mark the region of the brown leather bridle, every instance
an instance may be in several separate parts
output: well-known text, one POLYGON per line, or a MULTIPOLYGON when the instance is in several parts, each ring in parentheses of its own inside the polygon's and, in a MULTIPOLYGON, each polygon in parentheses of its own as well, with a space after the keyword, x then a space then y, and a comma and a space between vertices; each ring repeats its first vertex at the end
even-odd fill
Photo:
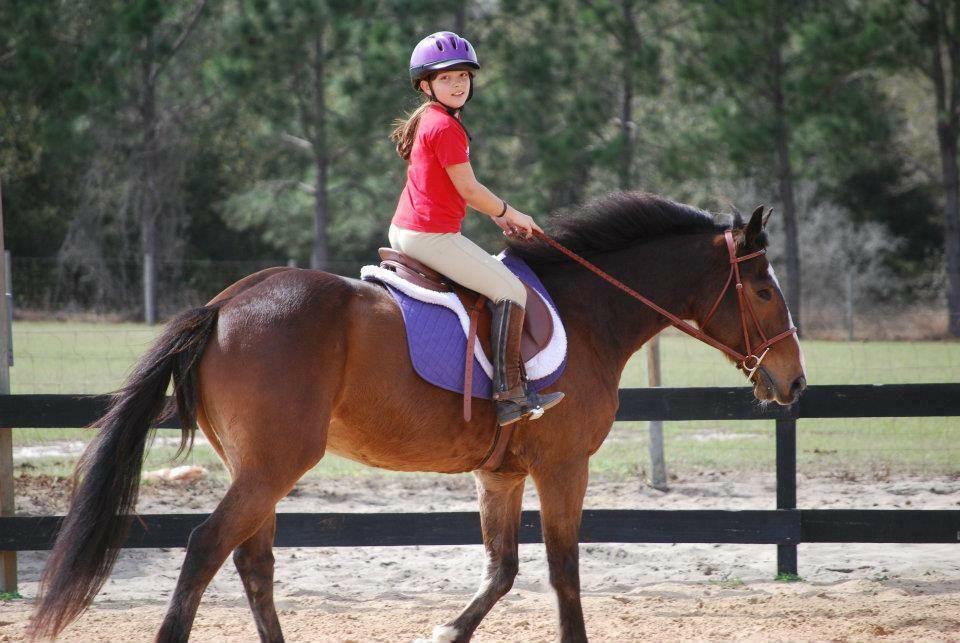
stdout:
POLYGON ((768 339, 763 331, 752 305, 744 293, 739 264, 766 253, 763 249, 743 256, 737 257, 732 231, 728 229, 724 235, 729 255, 730 271, 725 286, 699 329, 666 310, 563 246, 548 236, 535 230, 533 234, 553 247, 670 320, 673 326, 679 330, 724 352, 737 361, 737 366, 744 371, 748 379, 753 376, 772 345, 796 333, 797 327, 791 327, 779 334, 768 339), (712 318, 732 283, 735 283, 746 351, 745 355, 706 334, 703 330, 712 318), (748 313, 762 341, 756 348, 752 348, 745 309, 748 313))

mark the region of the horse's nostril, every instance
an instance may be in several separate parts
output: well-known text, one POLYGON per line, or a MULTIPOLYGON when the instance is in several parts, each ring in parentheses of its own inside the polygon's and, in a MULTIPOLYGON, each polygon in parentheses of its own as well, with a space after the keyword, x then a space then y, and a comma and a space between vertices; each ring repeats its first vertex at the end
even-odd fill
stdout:
POLYGON ((792 385, 791 390, 791 394, 798 395, 805 390, 807 384, 805 376, 801 376, 796 379, 792 385))

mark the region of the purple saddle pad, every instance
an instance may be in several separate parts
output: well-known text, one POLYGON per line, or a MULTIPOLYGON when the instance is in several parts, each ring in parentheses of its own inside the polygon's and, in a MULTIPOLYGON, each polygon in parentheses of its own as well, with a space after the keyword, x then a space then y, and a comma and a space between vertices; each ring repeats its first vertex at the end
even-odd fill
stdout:
MULTIPOLYGON (((458 317, 453 311, 444 306, 420 301, 384 283, 401 308, 405 323, 411 360, 416 371, 423 379, 439 387, 459 393, 463 392, 465 354, 467 341, 458 317)), ((540 280, 523 260, 506 252, 501 261, 522 281, 541 294, 552 307, 556 308, 540 280)), ((472 391, 474 398, 492 399, 492 382, 474 356, 472 391)), ((554 383, 562 374, 566 365, 566 356, 555 371, 540 379, 528 382, 532 389, 539 391, 554 383)))

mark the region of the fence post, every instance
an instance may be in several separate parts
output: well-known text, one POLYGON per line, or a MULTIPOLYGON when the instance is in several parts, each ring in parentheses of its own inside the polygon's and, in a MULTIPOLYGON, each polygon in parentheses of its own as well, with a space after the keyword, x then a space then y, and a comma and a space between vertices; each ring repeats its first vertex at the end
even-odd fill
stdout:
MULTIPOLYGON (((11 331, 8 327, 8 302, 6 294, 8 281, 6 256, 3 235, 2 189, 0 187, 0 259, 0 284, 4 289, 0 301, 0 395, 10 394, 9 364, 11 339, 8 335, 11 331)), ((12 449, 12 427, 0 427, 0 516, 14 516, 15 510, 14 483, 12 449)), ((16 552, 5 552, 0 552, 0 592, 17 593, 17 559, 16 552)))
MULTIPOLYGON (((663 420, 650 420, 649 425, 649 454, 651 467, 649 485, 657 490, 665 491, 669 489, 666 472, 663 439, 663 420)), ((648 372, 648 383, 650 387, 662 387, 660 354, 659 345, 659 337, 655 336, 647 344, 648 372)))
MULTIPOLYGON (((776 420, 776 455, 777 509, 796 509, 796 420, 792 418, 777 419, 776 420)), ((777 545, 777 575, 798 575, 797 545, 777 545)))
POLYGON ((143 288, 144 320, 147 325, 154 325, 156 322, 156 272, 153 253, 147 251, 143 256, 143 288))
POLYGON ((848 341, 853 341, 854 337, 854 315, 853 292, 853 276, 852 272, 848 272, 846 276, 846 317, 847 337, 848 341))

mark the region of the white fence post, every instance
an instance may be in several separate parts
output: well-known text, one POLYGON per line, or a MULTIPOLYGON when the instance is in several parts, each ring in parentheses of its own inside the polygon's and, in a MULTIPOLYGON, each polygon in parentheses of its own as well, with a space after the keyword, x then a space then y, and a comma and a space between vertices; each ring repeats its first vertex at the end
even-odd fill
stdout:
MULTIPOLYGON (((663 434, 663 422, 659 420, 653 420, 649 422, 649 440, 650 472, 648 484, 653 488, 663 491, 668 490, 664 451, 663 434)), ((648 382, 650 387, 658 387, 662 385, 661 372, 659 337, 654 337, 647 344, 648 372, 648 382)))

